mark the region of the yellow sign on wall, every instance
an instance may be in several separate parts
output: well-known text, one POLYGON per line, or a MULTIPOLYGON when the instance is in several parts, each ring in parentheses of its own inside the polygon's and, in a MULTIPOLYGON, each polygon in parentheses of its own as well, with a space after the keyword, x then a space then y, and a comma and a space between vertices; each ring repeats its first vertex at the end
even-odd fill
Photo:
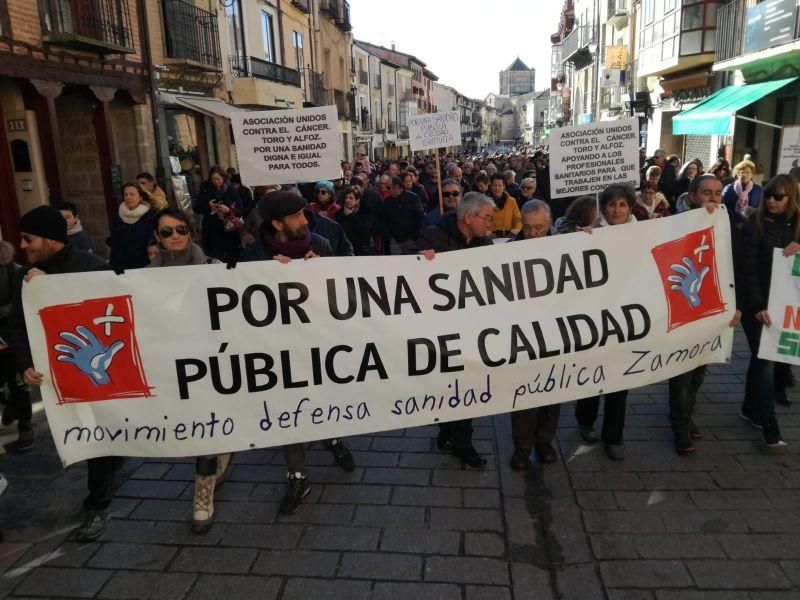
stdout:
POLYGON ((624 69, 627 61, 627 47, 623 45, 618 46, 609 46, 606 50, 606 63, 605 65, 606 69, 624 69))

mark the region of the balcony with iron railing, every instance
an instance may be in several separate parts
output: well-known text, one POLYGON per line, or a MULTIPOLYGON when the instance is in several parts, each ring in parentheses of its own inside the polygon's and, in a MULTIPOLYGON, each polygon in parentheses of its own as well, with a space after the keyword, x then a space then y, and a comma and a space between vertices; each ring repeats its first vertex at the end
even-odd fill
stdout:
POLYGON ((564 38, 562 49, 562 62, 582 62, 588 53, 587 48, 595 39, 595 29, 593 25, 584 25, 580 26, 576 26, 570 34, 564 38))
POLYGON ((606 22, 611 25, 619 29, 623 28, 628 23, 628 19, 630 6, 629 0, 608 0, 607 7, 606 22))
POLYGON ((327 91, 324 85, 324 79, 323 75, 309 68, 305 68, 305 103, 316 106, 322 106, 326 104, 326 99, 327 91))
POLYGON ((352 27, 350 17, 351 13, 349 1, 345 0, 342 4, 341 16, 336 20, 336 26, 340 29, 345 32, 351 31, 352 27))
POLYGON ((331 17, 335 20, 338 20, 340 15, 340 0, 320 0, 319 9, 324 13, 331 17))
MULTIPOLYGON (((724 62, 756 51, 774 47, 800 40, 800 11, 789 3, 777 6, 777 10, 769 14, 769 19, 775 22, 766 28, 766 14, 760 19, 752 19, 752 23, 748 23, 748 11, 772 8, 752 0, 735 0, 718 8, 716 39, 715 62, 724 62)), ((771 51, 774 56, 780 52, 771 51)))
POLYGON ((249 77, 276 82, 293 86, 300 87, 301 83, 301 79, 299 71, 274 63, 254 57, 246 57, 234 55, 230 57, 231 74, 235 77, 249 77))
POLYGON ((162 0, 162 4, 165 40, 165 57, 177 61, 206 70, 221 71, 222 65, 219 40, 218 21, 216 14, 200 9, 184 0, 162 0))
POLYGON ((105 54, 126 54, 135 52, 128 0, 38 0, 42 40, 45 44, 52 44, 105 54))
POLYGON ((292 0, 292 4, 304 13, 309 14, 310 12, 310 4, 309 0, 292 0))

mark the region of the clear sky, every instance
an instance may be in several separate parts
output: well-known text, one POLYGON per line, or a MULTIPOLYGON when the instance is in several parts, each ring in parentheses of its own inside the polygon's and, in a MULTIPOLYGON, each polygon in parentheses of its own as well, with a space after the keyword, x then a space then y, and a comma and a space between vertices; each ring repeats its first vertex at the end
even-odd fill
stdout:
POLYGON ((482 99, 490 92, 498 93, 500 71, 508 67, 518 55, 526 65, 536 69, 536 90, 549 89, 550 77, 550 35, 556 31, 563 0, 404 0, 395 2, 368 0, 349 0, 354 38, 389 47, 393 41, 397 50, 413 54, 426 63, 429 69, 439 77, 439 82, 451 86, 469 97, 482 99))

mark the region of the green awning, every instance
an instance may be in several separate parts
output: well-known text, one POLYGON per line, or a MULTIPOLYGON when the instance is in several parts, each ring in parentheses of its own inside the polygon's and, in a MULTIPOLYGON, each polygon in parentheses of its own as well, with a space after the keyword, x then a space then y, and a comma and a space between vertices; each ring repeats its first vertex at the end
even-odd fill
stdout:
POLYGON ((737 111, 759 100, 769 94, 795 81, 797 77, 755 84, 736 86, 728 86, 716 92, 693 107, 681 112, 673 118, 673 135, 728 135, 733 133, 735 115, 737 111))

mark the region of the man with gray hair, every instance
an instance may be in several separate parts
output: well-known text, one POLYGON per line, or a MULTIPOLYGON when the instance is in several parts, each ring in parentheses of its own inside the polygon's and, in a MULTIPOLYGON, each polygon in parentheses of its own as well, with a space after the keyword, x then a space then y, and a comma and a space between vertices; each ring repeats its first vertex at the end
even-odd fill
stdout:
MULTIPOLYGON (((429 259, 433 259, 436 253, 492 245, 491 234, 495 204, 488 196, 475 192, 469 192, 457 205, 455 211, 446 212, 436 225, 425 228, 418 238, 418 245, 422 253, 429 259)), ((472 444, 472 431, 471 418, 441 424, 436 446, 441 450, 449 449, 468 467, 481 468, 486 465, 486 459, 479 454, 472 444)))
MULTIPOLYGON (((512 436, 515 449, 509 464, 513 470, 526 470, 531 466, 530 453, 535 450, 537 458, 541 463, 553 463, 557 461, 557 454, 552 444, 560 415, 560 403, 511 412, 512 436)), ((522 228, 513 241, 544 238, 556 233, 552 225, 551 209, 547 203, 537 198, 524 203, 521 210, 522 228)))

